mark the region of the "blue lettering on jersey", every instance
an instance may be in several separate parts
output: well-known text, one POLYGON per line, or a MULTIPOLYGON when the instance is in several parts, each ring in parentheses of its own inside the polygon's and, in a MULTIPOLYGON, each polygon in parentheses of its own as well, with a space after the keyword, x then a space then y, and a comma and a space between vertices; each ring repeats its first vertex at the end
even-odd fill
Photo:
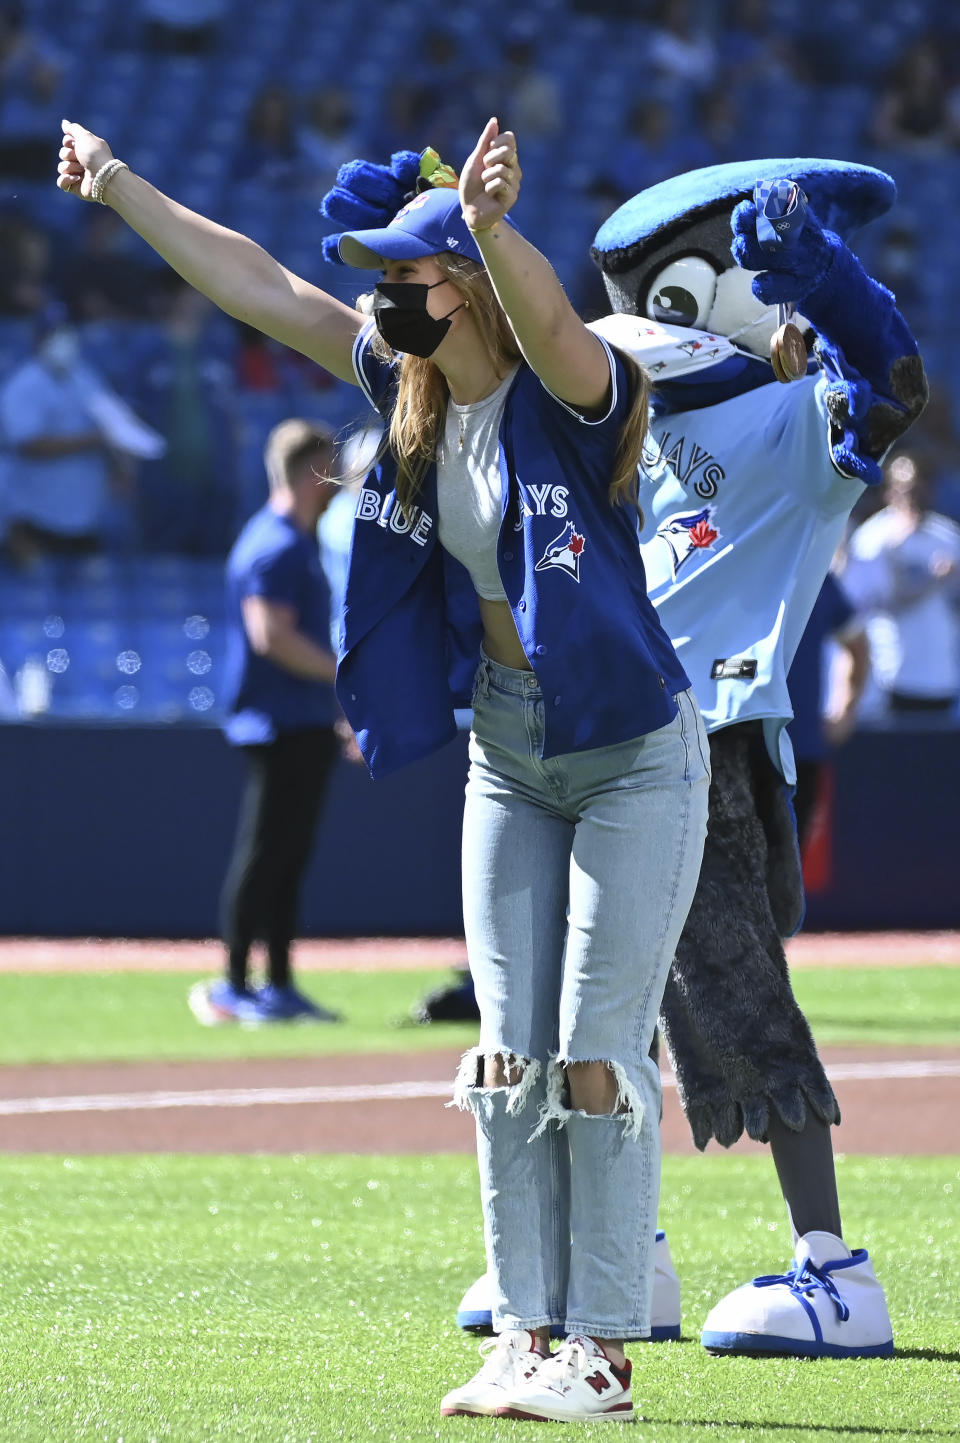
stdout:
POLYGON ((568 521, 564 529, 547 547, 543 555, 535 566, 536 572, 558 567, 579 583, 580 559, 585 547, 585 536, 577 531, 572 521, 568 521))
POLYGON ((683 565, 697 551, 714 550, 714 544, 720 537, 720 532, 713 523, 715 508, 708 506, 699 511, 673 515, 659 526, 656 533, 667 545, 670 551, 674 579, 683 565))
POLYGON ((685 454, 686 438, 682 436, 672 443, 671 432, 664 432, 655 461, 668 465, 683 487, 688 487, 697 472, 702 472, 692 486, 695 494, 705 500, 713 499, 717 495, 719 483, 725 479, 725 472, 710 452, 693 441, 690 454, 685 454))

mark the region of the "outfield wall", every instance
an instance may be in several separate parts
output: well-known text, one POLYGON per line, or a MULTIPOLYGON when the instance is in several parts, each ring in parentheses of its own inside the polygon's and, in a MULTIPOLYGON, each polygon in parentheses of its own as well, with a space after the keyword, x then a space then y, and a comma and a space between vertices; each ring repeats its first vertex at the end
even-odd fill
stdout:
MULTIPOLYGON (((0 935, 209 936, 217 931, 218 893, 228 853, 242 778, 241 763, 216 730, 194 727, 80 727, 48 723, 0 726, 0 756, 5 794, 0 935)), ((826 890, 809 898, 807 930, 960 928, 960 732, 859 732, 837 757, 831 874, 826 890)), ((462 735, 436 756, 374 785, 360 768, 341 763, 336 772, 305 889, 303 935, 448 935, 460 932, 459 841, 467 739, 462 735)))

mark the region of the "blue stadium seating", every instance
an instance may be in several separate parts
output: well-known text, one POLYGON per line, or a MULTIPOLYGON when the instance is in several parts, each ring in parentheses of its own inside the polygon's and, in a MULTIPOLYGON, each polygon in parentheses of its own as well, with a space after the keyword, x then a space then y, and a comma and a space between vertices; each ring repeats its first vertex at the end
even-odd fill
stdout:
MULTIPOLYGON (((506 30, 479 7, 456 3, 438 9, 426 0, 386 6, 370 0, 232 0, 216 46, 205 56, 148 55, 142 47, 139 8, 128 0, 31 0, 28 17, 43 35, 66 37, 62 108, 102 131, 131 164, 185 202, 253 236, 297 272, 347 301, 369 279, 322 262, 319 241, 330 228, 302 192, 263 188, 243 173, 244 138, 250 105, 261 85, 281 81, 303 96, 328 83, 346 87, 355 99, 360 135, 382 145, 389 88, 418 59, 432 27, 451 31, 479 73, 495 73, 506 30)), ((15 671, 29 655, 65 652, 69 662, 52 676, 51 709, 59 715, 217 716, 223 597, 222 562, 160 557, 96 558, 88 562, 47 565, 25 578, 0 569, 0 659, 15 671), (191 615, 208 618, 210 645, 182 630, 191 615), (190 672, 186 657, 205 648, 212 658, 210 673, 190 672), (140 670, 127 674, 117 669, 117 655, 140 648, 140 670)), ((915 37, 934 25, 955 36, 960 26, 955 0, 905 0, 894 9, 863 0, 843 0, 819 9, 799 0, 769 0, 770 27, 824 60, 817 90, 791 90, 788 105, 774 102, 763 78, 740 89, 742 153, 830 153, 869 160, 890 170, 899 182, 903 212, 939 222, 920 229, 921 298, 911 310, 931 371, 956 389, 950 318, 960 299, 960 255, 942 241, 941 224, 956 211, 960 161, 955 153, 927 158, 871 151, 864 140, 880 81, 915 37), (867 80, 849 83, 855 68, 867 80)), ((591 223, 578 221, 576 188, 589 185, 633 101, 655 83, 643 63, 649 23, 644 6, 615 19, 570 0, 526 0, 521 16, 537 36, 539 63, 556 79, 571 123, 558 139, 522 138, 525 182, 519 217, 527 234, 546 249, 565 283, 573 287, 586 266, 591 223)), ((286 414, 316 415, 344 427, 364 412, 361 395, 343 383, 317 392, 295 378, 276 395, 237 391, 239 417, 238 516, 248 516, 265 498, 261 449, 268 430, 286 414)), ((89 358, 119 387, 136 371, 149 329, 145 322, 96 322, 84 327, 89 358)), ((52 233, 55 245, 69 244, 78 224, 75 205, 44 181, 17 185, 16 205, 52 233)), ((0 315, 0 382, 30 347, 30 322, 0 315)), ((733 7, 703 6, 704 21, 717 33, 733 7)), ((432 136, 397 135, 394 148, 426 143, 432 136)), ((864 242, 867 253, 879 251, 879 231, 864 242)), ((694 113, 686 95, 680 114, 694 113)), ((462 118, 468 134, 477 118, 462 118)))

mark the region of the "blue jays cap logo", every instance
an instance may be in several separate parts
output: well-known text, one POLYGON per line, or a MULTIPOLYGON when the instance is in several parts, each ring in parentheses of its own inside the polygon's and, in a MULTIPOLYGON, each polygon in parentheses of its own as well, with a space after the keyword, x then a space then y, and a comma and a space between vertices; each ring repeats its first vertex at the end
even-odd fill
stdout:
POLYGON ((674 577, 676 577, 683 564, 698 551, 714 550, 714 544, 720 537, 720 533, 713 523, 714 507, 708 506, 698 511, 674 515, 658 526, 656 534, 666 543, 670 550, 674 577))
POLYGON ((573 523, 568 521, 562 532, 549 543, 543 555, 534 567, 536 571, 559 568, 572 576, 575 581, 579 582, 580 559, 585 546, 585 536, 577 531, 573 523))

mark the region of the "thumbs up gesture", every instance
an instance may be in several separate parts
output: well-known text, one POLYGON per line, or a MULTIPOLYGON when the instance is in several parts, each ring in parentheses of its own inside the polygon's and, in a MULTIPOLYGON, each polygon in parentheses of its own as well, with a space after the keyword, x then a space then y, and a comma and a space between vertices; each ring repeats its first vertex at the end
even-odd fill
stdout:
POLYGON ((60 189, 76 195, 85 200, 92 200, 91 190, 93 179, 99 169, 112 158, 112 151, 106 142, 79 124, 65 119, 61 122, 63 134, 59 158, 57 185, 60 189))

